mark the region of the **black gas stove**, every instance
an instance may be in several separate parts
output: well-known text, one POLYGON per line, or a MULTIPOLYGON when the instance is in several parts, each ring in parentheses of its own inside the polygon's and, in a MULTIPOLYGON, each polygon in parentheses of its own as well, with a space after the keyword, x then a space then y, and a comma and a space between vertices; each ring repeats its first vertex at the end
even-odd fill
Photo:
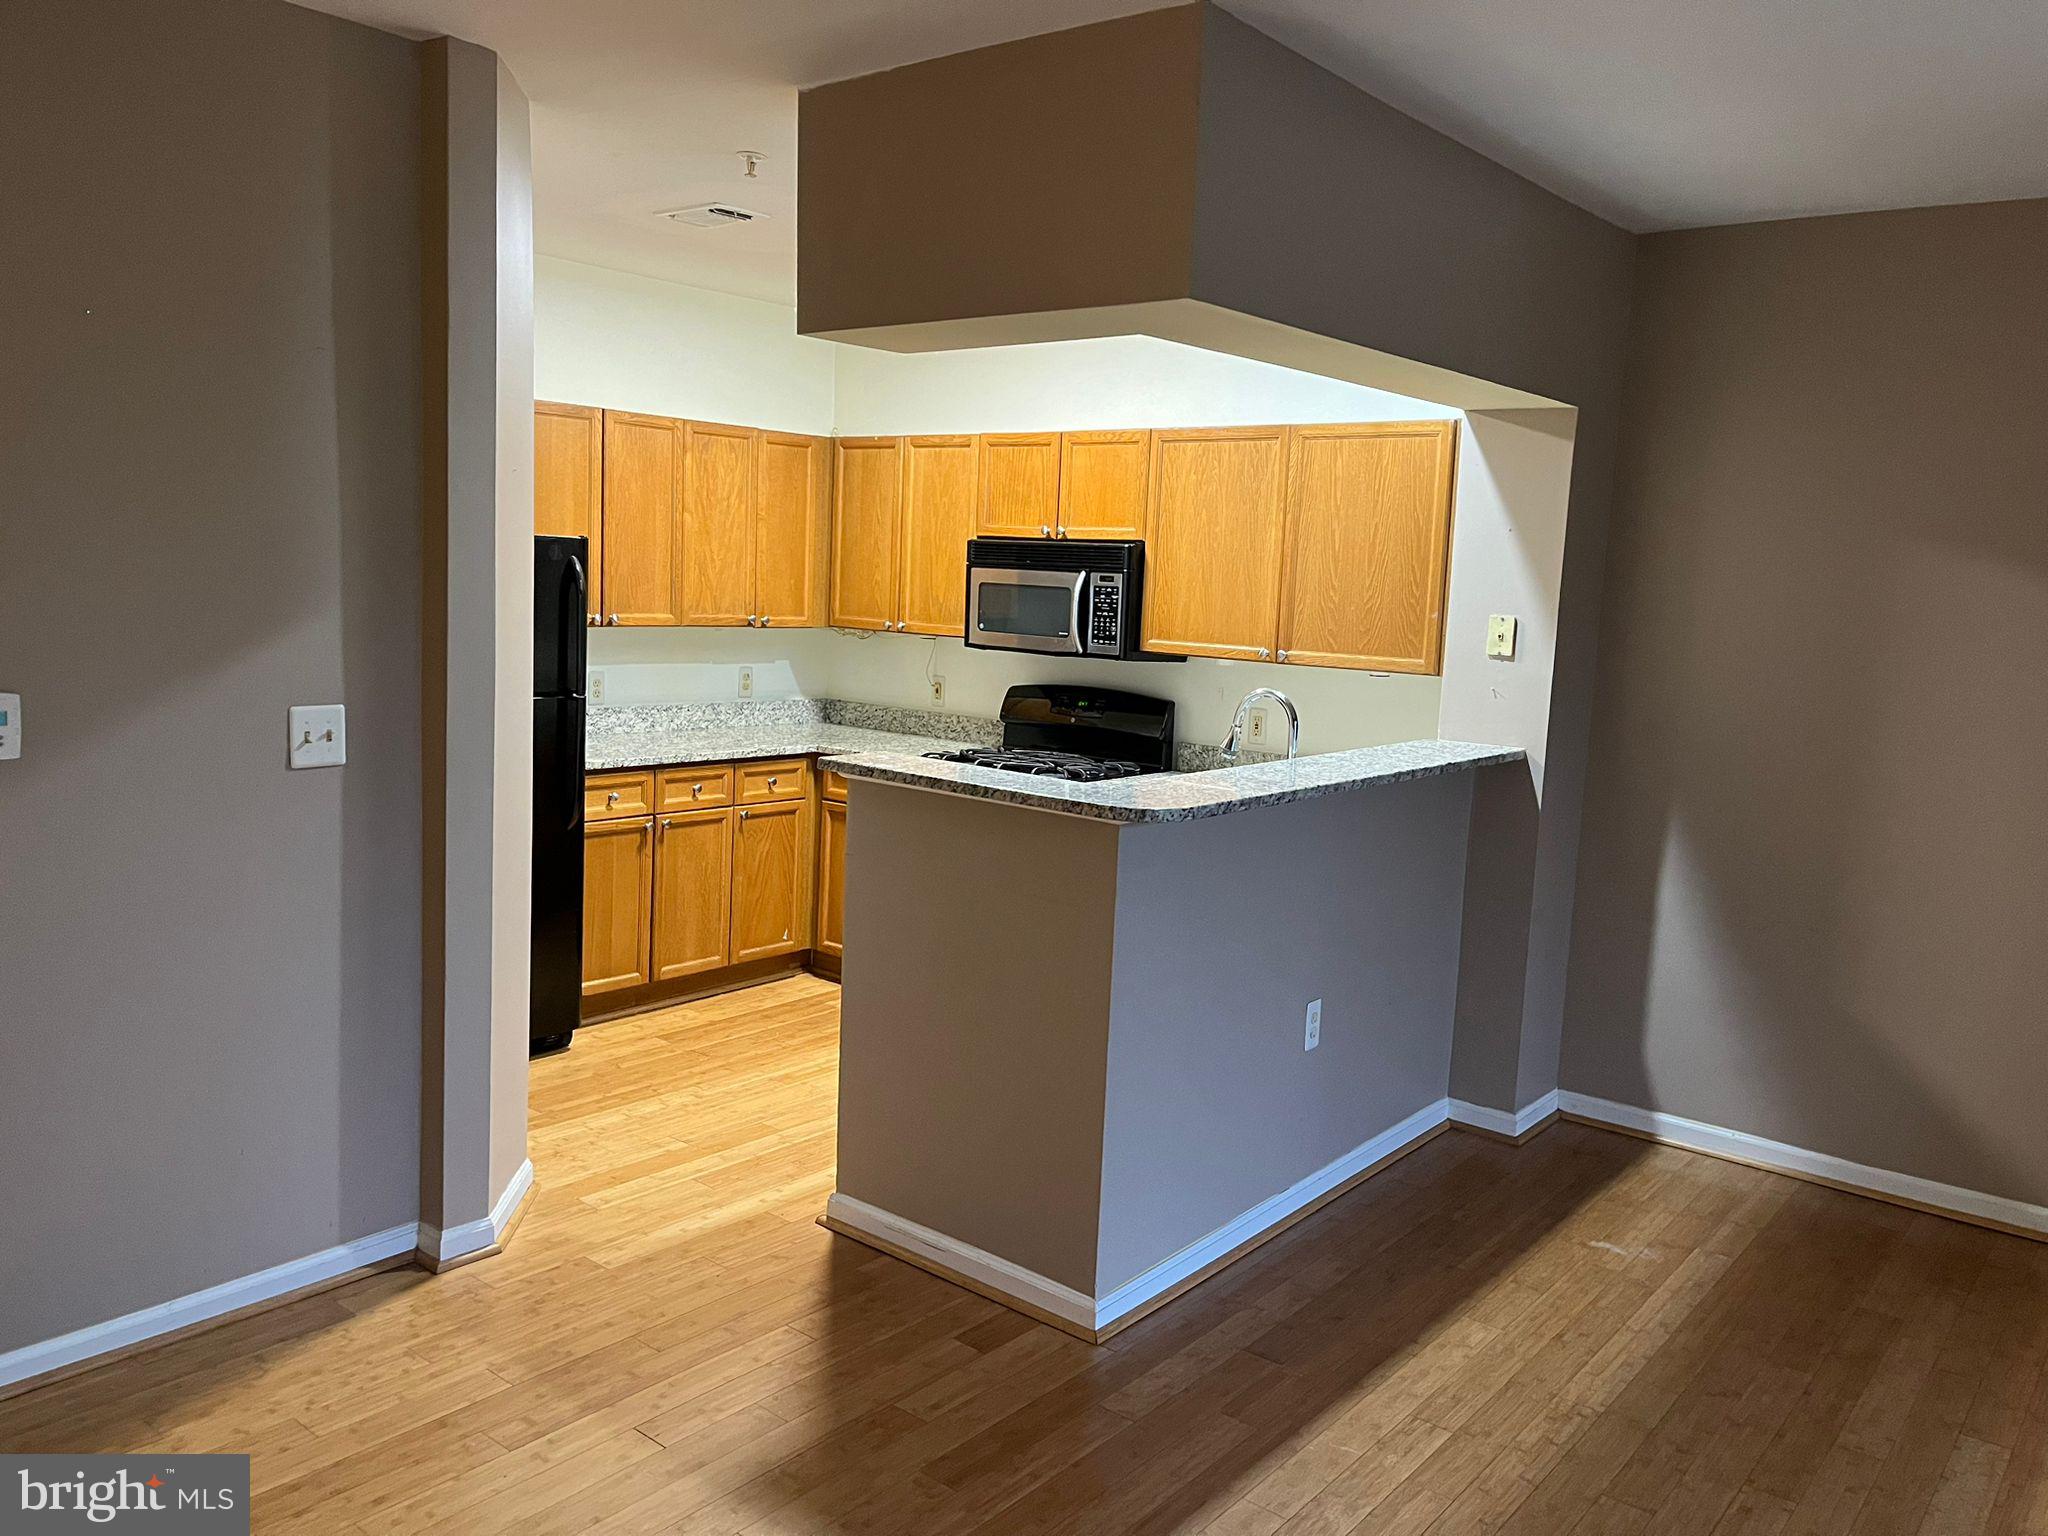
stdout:
POLYGON ((1003 745, 925 754, 928 758, 1080 782, 1097 782, 1168 770, 1172 766, 1174 705, 1171 701, 1126 692, 1069 685, 1016 685, 1007 691, 1001 712, 1003 745))

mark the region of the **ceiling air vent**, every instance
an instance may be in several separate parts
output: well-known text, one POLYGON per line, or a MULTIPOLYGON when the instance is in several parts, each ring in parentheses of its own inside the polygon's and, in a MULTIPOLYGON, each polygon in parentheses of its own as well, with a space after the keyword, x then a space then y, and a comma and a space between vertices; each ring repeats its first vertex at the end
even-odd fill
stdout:
POLYGON ((664 211, 659 217, 696 227, 711 228, 732 225, 742 225, 762 219, 765 215, 732 204, 712 202, 664 211))

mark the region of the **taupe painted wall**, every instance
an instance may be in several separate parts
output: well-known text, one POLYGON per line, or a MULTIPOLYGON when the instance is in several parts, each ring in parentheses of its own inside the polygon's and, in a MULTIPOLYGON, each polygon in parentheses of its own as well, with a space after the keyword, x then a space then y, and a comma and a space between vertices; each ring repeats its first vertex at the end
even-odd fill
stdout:
POLYGON ((1608 593, 1563 1065, 1567 1088, 1725 1125, 1875 1166, 2048 1204, 2048 1054, 2041 1049, 2048 984, 2048 689, 2041 680, 2048 615, 2048 201, 1794 221, 1647 238, 1608 593))
POLYGON ((1459 921, 1473 776, 1458 773, 1185 824, 1130 827, 1121 834, 1116 880, 1115 981, 1109 1038, 1097 1294, 1104 1295, 1447 1095, 1458 970, 1459 921), (1313 997, 1324 1001, 1321 1044, 1304 1050, 1305 1008, 1313 997))
POLYGON ((1094 1283, 1117 855, 1115 826, 856 779, 850 797, 838 1130, 838 1191, 1001 1256, 1088 1295, 1094 1283))
POLYGON ((23 693, 27 751, 0 772, 0 1349, 18 1346, 413 1220, 417 1210, 420 953, 420 262, 417 50, 400 39, 270 0, 191 0, 172 7, 84 1, 12 8, 0 61, 0 423, 0 686, 23 693), (349 706, 350 762, 338 771, 285 770, 286 706, 338 701, 349 706))

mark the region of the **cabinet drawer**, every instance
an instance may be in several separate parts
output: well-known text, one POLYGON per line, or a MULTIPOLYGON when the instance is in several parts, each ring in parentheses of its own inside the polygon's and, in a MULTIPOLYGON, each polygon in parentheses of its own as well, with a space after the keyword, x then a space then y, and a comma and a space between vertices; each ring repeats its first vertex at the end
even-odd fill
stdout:
POLYGON ((609 820, 651 814, 654 776, 646 771, 585 776, 585 821, 609 820))
POLYGON ((666 769, 659 774, 656 795, 656 806, 659 811, 672 812, 726 805, 732 801, 732 769, 726 764, 666 769))
POLYGON ((823 799, 844 804, 848 798, 846 777, 834 770, 825 769, 820 771, 822 776, 821 795, 823 799))
POLYGON ((809 794, 809 765, 805 759, 792 759, 742 763, 737 770, 738 788, 737 797, 739 804, 745 805, 803 797, 809 794))

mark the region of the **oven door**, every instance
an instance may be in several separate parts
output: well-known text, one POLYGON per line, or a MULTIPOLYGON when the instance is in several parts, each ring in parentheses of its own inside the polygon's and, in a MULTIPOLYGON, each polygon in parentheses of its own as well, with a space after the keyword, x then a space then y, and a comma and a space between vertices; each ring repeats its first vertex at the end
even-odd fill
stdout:
POLYGON ((1082 654, 1084 647, 1081 616, 1083 593, 1089 579, 1089 572, 976 568, 970 572, 966 642, 973 646, 1057 654, 1082 654))

